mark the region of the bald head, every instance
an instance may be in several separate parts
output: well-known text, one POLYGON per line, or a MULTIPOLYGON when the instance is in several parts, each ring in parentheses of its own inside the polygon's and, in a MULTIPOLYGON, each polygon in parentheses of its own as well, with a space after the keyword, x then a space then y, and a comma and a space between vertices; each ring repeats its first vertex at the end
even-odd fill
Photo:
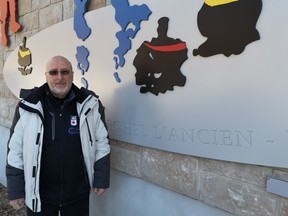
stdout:
POLYGON ((52 66, 58 62, 64 63, 65 62, 68 66, 69 64, 69 70, 72 71, 73 71, 72 65, 70 61, 66 58, 62 56, 58 55, 60 56, 55 56, 53 57, 47 62, 46 67, 46 72, 50 71, 48 70, 51 66, 52 64, 52 66))
POLYGON ((46 80, 48 84, 50 90, 54 97, 59 98, 63 98, 67 95, 71 88, 73 80, 73 71, 71 62, 69 60, 62 56, 54 56, 47 62, 46 67, 46 80))

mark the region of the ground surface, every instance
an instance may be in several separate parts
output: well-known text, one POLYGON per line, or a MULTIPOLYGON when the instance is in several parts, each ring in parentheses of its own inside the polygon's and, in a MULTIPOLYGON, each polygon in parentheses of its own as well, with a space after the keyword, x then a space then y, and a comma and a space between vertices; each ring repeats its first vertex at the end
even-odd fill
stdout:
POLYGON ((4 187, 1 183, 0 186, 0 216, 26 216, 26 209, 24 208, 20 210, 14 210, 9 204, 8 198, 7 195, 6 187, 4 187))

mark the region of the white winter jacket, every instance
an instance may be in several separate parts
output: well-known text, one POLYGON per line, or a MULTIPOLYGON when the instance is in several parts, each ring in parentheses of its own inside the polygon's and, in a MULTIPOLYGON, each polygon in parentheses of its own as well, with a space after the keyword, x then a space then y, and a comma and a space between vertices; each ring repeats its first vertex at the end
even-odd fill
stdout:
MULTIPOLYGON (((47 84, 38 88, 34 89, 27 99, 20 101, 18 105, 11 130, 11 134, 8 146, 7 164, 6 169, 8 191, 8 195, 10 200, 21 198, 25 195, 25 203, 30 209, 36 212, 41 212, 41 202, 39 192, 39 187, 41 156, 44 130, 43 123, 44 119, 43 108, 40 100, 42 94, 45 94, 45 85, 47 89, 47 84)), ((108 140, 108 133, 105 124, 104 116, 99 111, 101 104, 98 98, 83 88, 79 89, 73 84, 72 90, 81 95, 77 103, 77 110, 80 121, 80 135, 83 154, 91 188, 95 187, 104 188, 109 187, 110 146, 108 140), (105 176, 97 176, 99 174, 94 172, 95 166, 101 170, 100 174, 105 176), (94 181, 95 178, 100 179, 99 183, 94 181), (102 158, 101 162, 97 163, 102 158)))

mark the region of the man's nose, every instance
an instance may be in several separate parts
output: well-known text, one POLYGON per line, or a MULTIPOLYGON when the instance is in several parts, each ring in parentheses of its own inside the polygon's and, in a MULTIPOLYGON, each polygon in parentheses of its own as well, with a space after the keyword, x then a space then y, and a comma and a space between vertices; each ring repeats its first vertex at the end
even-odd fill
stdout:
POLYGON ((57 77, 57 79, 62 79, 63 77, 62 73, 60 72, 58 72, 57 77))

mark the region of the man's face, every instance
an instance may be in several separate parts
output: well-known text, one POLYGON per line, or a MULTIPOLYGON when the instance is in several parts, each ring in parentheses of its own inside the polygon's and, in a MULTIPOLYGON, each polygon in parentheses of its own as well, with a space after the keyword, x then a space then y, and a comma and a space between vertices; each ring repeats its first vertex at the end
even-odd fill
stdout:
POLYGON ((63 57, 59 56, 55 57, 54 57, 47 63, 46 68, 46 80, 50 89, 50 90, 54 97, 61 98, 63 98, 67 95, 71 88, 73 80, 73 74, 72 67, 69 61, 63 57))

